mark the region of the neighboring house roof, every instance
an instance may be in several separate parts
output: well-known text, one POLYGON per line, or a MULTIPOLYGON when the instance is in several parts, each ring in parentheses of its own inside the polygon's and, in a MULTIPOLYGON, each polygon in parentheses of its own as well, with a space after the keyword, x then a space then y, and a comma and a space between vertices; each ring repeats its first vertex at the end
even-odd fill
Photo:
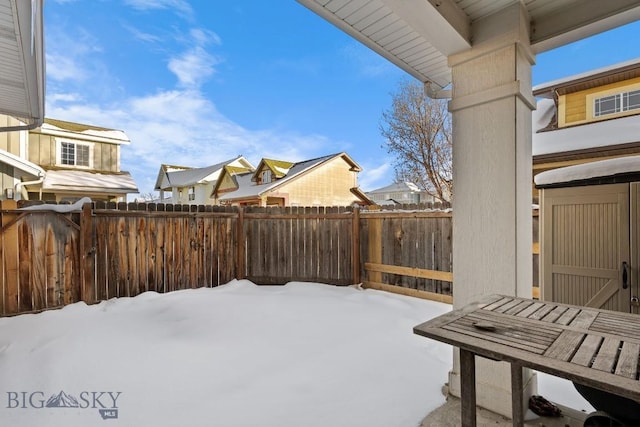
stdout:
POLYGON ((195 168, 166 165, 161 165, 160 171, 156 183, 155 190, 163 190, 173 188, 182 188, 195 185, 200 183, 216 181, 220 173, 225 166, 232 166, 241 170, 252 169, 253 167, 243 156, 240 156, 221 162, 217 164, 201 168, 195 168))
POLYGON ((84 140, 100 142, 105 142, 115 144, 122 144, 126 145, 130 144, 130 140, 124 131, 84 124, 54 119, 46 118, 39 130, 45 134, 64 137, 72 137, 84 140))
POLYGON ((367 192, 367 194, 389 193, 394 192, 421 192, 418 186, 410 182, 397 182, 384 187, 383 187, 367 192))
POLYGON ((588 71, 537 85, 532 88, 533 95, 538 97, 551 98, 557 95, 563 95, 570 92, 580 91, 638 77, 640 77, 640 58, 631 60, 588 71))
POLYGON ((262 159, 255 172, 254 178, 257 178, 257 174, 262 172, 265 166, 269 168, 273 173, 277 179, 279 179, 287 175, 289 171, 296 163, 281 160, 269 159, 262 159))
POLYGON ((4 150, 0 149, 0 163, 3 163, 27 173, 29 175, 37 178, 41 178, 45 176, 45 171, 39 166, 33 163, 19 157, 4 150))
POLYGON ((45 68, 43 18, 43 0, 0 0, 0 62, 2 69, 0 83, 0 114, 12 116, 25 123, 25 125, 6 128, 0 128, 0 131, 21 130, 32 129, 41 125, 44 118, 45 76, 45 68))
POLYGON ((636 181, 640 172, 640 156, 630 156, 626 157, 608 159, 550 170, 539 174, 535 176, 535 182, 537 186, 552 186, 571 182, 582 183, 596 178, 617 177, 619 181, 610 181, 613 182, 626 182, 625 177, 632 176, 636 181))
MULTIPOLYGON (((534 132, 532 138, 532 152, 534 156, 554 155, 572 151, 609 148, 613 148, 625 144, 640 143, 640 115, 633 115, 604 121, 596 122, 542 132, 534 132)), ((534 116, 534 124, 538 115, 550 114, 544 110, 549 107, 546 103, 541 106, 539 102, 539 107, 534 116)), ((551 106, 554 110, 556 106, 551 106)))
POLYGON ((296 163, 292 163, 283 176, 277 180, 264 184, 260 184, 256 185, 254 181, 262 169, 262 165, 269 165, 278 167, 281 173, 285 168, 284 166, 291 162, 269 160, 263 159, 254 174, 246 174, 236 175, 235 178, 238 184, 238 189, 234 191, 226 192, 218 198, 222 201, 226 201, 260 197, 264 192, 273 190, 295 178, 337 157, 342 157, 351 167, 355 171, 361 171, 361 167, 347 154, 343 152, 296 163))
POLYGON ((532 112, 532 153, 536 161, 572 152, 590 152, 606 150, 618 150, 631 144, 640 146, 640 115, 634 115, 558 128, 557 123, 557 96, 611 84, 635 78, 640 77, 640 58, 633 60, 605 67, 535 86, 533 90, 534 95, 540 98, 537 102, 537 109, 532 112))
POLYGON ((79 170, 61 170, 53 169, 46 172, 46 176, 42 185, 42 190, 46 192, 87 192, 111 194, 116 194, 135 193, 139 192, 136 184, 131 175, 127 172, 114 173, 83 171, 79 170))

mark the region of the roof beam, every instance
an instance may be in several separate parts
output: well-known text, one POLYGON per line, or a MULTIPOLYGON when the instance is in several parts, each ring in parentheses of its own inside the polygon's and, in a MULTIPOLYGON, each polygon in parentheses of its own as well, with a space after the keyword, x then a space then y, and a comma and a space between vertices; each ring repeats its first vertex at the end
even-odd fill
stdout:
POLYGON ((546 51, 593 35, 640 19, 640 3, 636 0, 583 0, 568 4, 545 15, 531 22, 531 41, 532 47, 536 53, 546 51))
POLYGON ((470 39, 471 35, 470 21, 466 14, 451 0, 430 0, 426 1, 406 0, 384 0, 384 2, 393 12, 427 40, 443 55, 448 56, 471 47, 470 39))

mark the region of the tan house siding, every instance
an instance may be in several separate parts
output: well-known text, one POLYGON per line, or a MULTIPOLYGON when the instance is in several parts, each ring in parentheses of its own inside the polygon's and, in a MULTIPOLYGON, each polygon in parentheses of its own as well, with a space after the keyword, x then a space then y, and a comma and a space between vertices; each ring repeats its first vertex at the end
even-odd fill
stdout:
POLYGON ((96 142, 92 142, 80 139, 68 138, 62 138, 30 132, 29 137, 29 156, 28 160, 47 168, 61 166, 57 162, 57 156, 58 152, 57 139, 89 145, 93 147, 92 170, 111 172, 118 172, 118 153, 119 145, 96 142))
MULTIPOLYGON (((0 132, 0 149, 4 150, 12 154, 19 155, 20 153, 20 132, 0 132)), ((21 124, 18 120, 8 116, 0 115, 0 127, 6 127, 17 126, 21 124)))
POLYGON ((638 114, 638 110, 627 111, 596 118, 593 115, 593 104, 595 98, 611 95, 624 91, 640 90, 640 77, 588 89, 577 92, 559 96, 558 101, 559 114, 558 121, 559 127, 581 124, 631 115, 638 114))
MULTIPOLYGON (((0 189, 9 188, 13 187, 14 183, 14 179, 12 176, 13 170, 14 169, 3 163, 0 163, 0 189)), ((0 194, 0 199, 5 195, 0 194)))
POLYGON ((236 185, 231 176, 226 173, 223 173, 222 176, 221 182, 220 182, 218 187, 218 191, 222 193, 229 190, 234 190, 236 189, 236 185))
POLYGON ((98 170, 114 172, 118 172, 118 161, 117 156, 118 150, 118 146, 111 144, 98 143, 94 143, 94 168, 98 170))
MULTIPOLYGON (((50 166, 51 148, 48 144, 43 144, 41 141, 41 137, 42 135, 31 132, 29 133, 28 156, 28 160, 34 163, 38 164, 42 166, 50 166)), ((55 153, 54 155, 54 163, 55 161, 55 153)), ((47 140, 46 142, 51 143, 47 140)))
POLYGON ((327 203, 327 199, 330 199, 333 205, 349 205, 357 200, 355 196, 350 192, 350 188, 356 187, 357 172, 351 171, 349 166, 340 156, 331 160, 322 166, 305 173, 283 186, 279 186, 275 191, 288 194, 289 198, 287 203, 291 206, 306 206, 323 205, 327 203))
POLYGON ((564 112, 560 126, 561 127, 567 125, 575 124, 585 122, 587 117, 586 114, 586 109, 585 92, 579 92, 566 95, 561 97, 560 104, 565 103, 564 112))

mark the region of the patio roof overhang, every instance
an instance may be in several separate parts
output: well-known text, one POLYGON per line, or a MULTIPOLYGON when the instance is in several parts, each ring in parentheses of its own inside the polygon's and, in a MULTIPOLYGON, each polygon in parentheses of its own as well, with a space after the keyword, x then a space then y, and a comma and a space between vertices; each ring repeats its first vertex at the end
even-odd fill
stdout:
MULTIPOLYGON (((531 203, 531 111, 536 108, 531 93, 531 67, 537 54, 640 19, 640 2, 635 0, 442 0, 296 0, 424 83, 426 93, 432 97, 452 97, 448 110, 452 113, 455 196, 454 207, 456 214, 452 234, 454 275, 453 300, 454 308, 460 308, 482 295, 493 294, 531 297, 532 270, 531 259, 532 238, 531 203)), ((513 411, 511 385, 505 386, 513 374, 503 367, 482 365, 476 385, 480 391, 478 405, 507 417, 517 416, 513 411)), ((454 368, 449 375, 449 393, 461 397, 461 376, 459 356, 454 353, 454 368)), ((528 395, 536 392, 535 377, 530 371, 518 379, 528 395)))
MULTIPOLYGON (((474 23, 497 13, 514 3, 514 0, 296 0, 401 68, 420 81, 428 84, 427 88, 434 97, 451 83, 451 71, 447 61, 448 56, 467 50, 472 46, 471 28, 474 23)), ((640 3, 635 0, 537 0, 522 2, 530 18, 530 44, 535 53, 543 52, 640 19, 640 3)))
POLYGON ((0 114, 11 116, 21 121, 24 125, 0 128, 0 131, 8 131, 30 129, 40 126, 44 119, 45 68, 43 32, 43 0, 0 0, 0 114))

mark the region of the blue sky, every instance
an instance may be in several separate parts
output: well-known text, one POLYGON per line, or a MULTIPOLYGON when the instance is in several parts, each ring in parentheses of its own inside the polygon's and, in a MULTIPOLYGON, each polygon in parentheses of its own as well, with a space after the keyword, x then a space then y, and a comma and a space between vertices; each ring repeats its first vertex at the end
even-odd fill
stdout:
MULTIPOLYGON (((256 165, 262 157, 298 161, 345 151, 364 168, 359 177, 360 187, 368 191, 393 182, 393 158, 387 153, 379 129, 382 112, 388 108, 399 81, 411 77, 293 0, 46 0, 44 10, 47 63, 46 117, 125 130, 132 143, 121 150, 121 168, 133 174, 141 193, 151 193, 161 163, 198 167, 207 166, 242 154, 256 165)), ((538 56, 533 71, 534 85, 639 57, 640 21, 538 56)))

